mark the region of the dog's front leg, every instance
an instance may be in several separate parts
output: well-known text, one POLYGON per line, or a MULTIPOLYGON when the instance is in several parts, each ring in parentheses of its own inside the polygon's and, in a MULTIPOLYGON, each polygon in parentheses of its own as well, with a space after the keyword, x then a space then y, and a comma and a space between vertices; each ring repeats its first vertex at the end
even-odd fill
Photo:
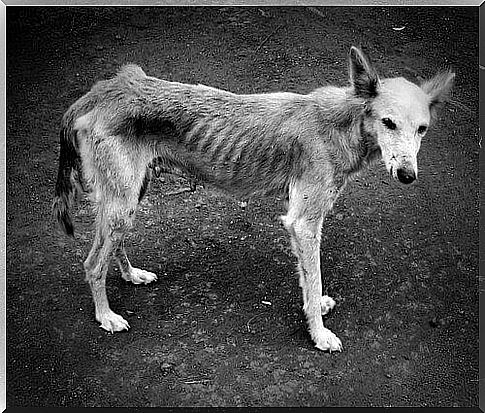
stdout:
POLYGON ((286 215, 283 220, 287 229, 290 234, 293 252, 298 257, 298 268, 303 297, 304 306, 303 306, 307 319, 310 333, 313 340, 318 348, 325 351, 342 351, 342 346, 340 339, 333 333, 323 325, 322 315, 329 311, 336 304, 329 296, 322 296, 322 289, 320 265, 320 235, 322 219, 311 221, 303 217, 292 220, 286 215))
POLYGON ((338 337, 323 325, 322 314, 325 314, 335 306, 334 300, 327 296, 322 296, 322 286, 320 264, 321 227, 326 211, 330 210, 338 192, 331 187, 321 195, 312 190, 313 188, 295 184, 290 192, 288 213, 281 218, 291 238, 292 251, 298 259, 298 269, 304 304, 303 308, 306 315, 309 329, 312 338, 318 348, 325 351, 342 351, 342 344, 338 337))

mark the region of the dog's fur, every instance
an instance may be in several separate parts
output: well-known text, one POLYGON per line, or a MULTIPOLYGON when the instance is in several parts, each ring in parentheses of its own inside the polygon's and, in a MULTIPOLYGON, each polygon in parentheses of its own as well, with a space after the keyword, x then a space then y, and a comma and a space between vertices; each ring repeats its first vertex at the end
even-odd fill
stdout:
POLYGON ((419 87, 402 78, 381 79, 359 49, 352 47, 350 51, 350 87, 322 87, 309 94, 281 93, 238 95, 206 86, 174 83, 147 76, 137 65, 125 65, 114 78, 100 82, 70 107, 62 122, 59 172, 53 208, 56 217, 66 234, 74 235, 69 209, 77 187, 90 192, 97 211, 95 242, 83 266, 94 298, 96 318, 104 329, 113 332, 130 328, 128 322, 110 309, 106 295, 105 282, 110 256, 114 252, 124 279, 136 283, 148 283, 156 279, 155 274, 132 267, 124 251, 123 236, 131 226, 137 206, 142 198, 153 170, 183 174, 193 184, 201 181, 240 195, 283 194, 288 201, 288 211, 282 220, 291 238, 292 249, 298 260, 298 269, 310 334, 318 349, 341 352, 341 340, 323 325, 322 318, 336 303, 329 297, 323 296, 320 269, 320 245, 322 221, 348 180, 374 161, 382 158, 391 176, 407 184, 417 178, 417 155, 421 141, 437 107, 443 102, 453 83, 454 74, 448 71, 439 74, 419 87))

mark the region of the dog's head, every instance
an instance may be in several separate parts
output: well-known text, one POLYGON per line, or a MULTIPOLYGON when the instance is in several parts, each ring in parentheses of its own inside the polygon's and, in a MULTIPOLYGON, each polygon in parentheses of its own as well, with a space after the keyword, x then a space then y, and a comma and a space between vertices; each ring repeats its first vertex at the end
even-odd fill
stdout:
POLYGON ((450 71, 440 73, 431 79, 418 86, 402 78, 379 79, 378 75, 367 59, 359 49, 352 47, 350 51, 350 79, 356 96, 364 99, 366 107, 362 133, 374 140, 381 150, 382 158, 390 175, 404 184, 409 184, 417 178, 417 155, 421 142, 437 110, 446 98, 452 86, 455 74, 450 71))

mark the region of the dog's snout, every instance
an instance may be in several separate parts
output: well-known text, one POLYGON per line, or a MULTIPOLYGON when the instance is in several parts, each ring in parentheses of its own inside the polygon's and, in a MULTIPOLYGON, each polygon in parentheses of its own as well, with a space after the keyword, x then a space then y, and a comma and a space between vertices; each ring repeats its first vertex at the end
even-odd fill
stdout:
POLYGON ((414 171, 410 169, 403 168, 399 168, 398 170, 397 168, 397 176, 400 182, 404 183, 405 184, 409 184, 416 180, 416 175, 414 171))

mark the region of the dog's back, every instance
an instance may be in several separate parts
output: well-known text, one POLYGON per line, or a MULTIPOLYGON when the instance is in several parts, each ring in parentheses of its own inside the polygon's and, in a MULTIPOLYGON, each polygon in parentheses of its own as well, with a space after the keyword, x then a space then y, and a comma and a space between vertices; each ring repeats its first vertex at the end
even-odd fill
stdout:
POLYGON ((70 117, 89 114, 90 124, 78 121, 76 129, 102 127, 105 136, 116 136, 128 145, 143 145, 152 149, 154 158, 161 159, 161 164, 184 171, 186 175, 240 194, 285 192, 292 179, 297 179, 303 162, 304 140, 318 133, 313 114, 308 112, 313 110, 307 96, 288 93, 278 93, 263 95, 239 95, 202 85, 187 85, 146 76, 133 65, 121 70, 115 78, 97 83, 90 92, 73 105, 68 112, 70 117), (308 118, 309 122, 302 128, 301 118, 308 118))

